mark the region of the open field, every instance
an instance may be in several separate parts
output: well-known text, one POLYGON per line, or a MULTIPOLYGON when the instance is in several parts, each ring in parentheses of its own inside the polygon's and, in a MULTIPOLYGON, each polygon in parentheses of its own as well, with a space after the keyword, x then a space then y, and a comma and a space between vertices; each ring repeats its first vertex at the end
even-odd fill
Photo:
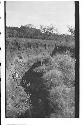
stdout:
POLYGON ((15 38, 7 38, 6 41, 6 117, 10 118, 31 118, 29 117, 36 118, 53 118, 51 117, 58 118, 71 118, 75 117, 75 41, 69 41, 67 42, 63 41, 45 40, 35 39, 15 38))
POLYGON ((32 45, 37 43, 38 45, 42 44, 43 46, 43 44, 52 45, 56 44, 58 46, 64 46, 68 47, 75 48, 75 40, 71 38, 71 39, 68 40, 68 42, 66 42, 66 39, 61 40, 63 39, 56 41, 58 40, 46 40, 36 39, 22 38, 13 38, 15 37, 11 38, 12 37, 8 38, 7 37, 6 42, 8 41, 13 42, 15 41, 19 43, 20 45, 20 43, 23 44, 31 43, 32 45))

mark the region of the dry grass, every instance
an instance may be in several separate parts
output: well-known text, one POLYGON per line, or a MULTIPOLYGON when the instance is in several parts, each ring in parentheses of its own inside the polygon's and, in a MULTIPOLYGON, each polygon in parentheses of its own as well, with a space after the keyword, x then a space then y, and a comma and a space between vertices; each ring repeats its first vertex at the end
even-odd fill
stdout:
POLYGON ((41 61, 41 66, 35 68, 34 71, 37 72, 42 72, 43 74, 43 76, 42 77, 44 82, 41 84, 45 84, 49 92, 49 94, 50 106, 54 109, 48 117, 62 117, 75 117, 75 87, 74 82, 75 84, 75 59, 70 56, 69 54, 57 54, 57 55, 52 57, 46 52, 42 52, 38 54, 31 52, 31 55, 26 52, 28 51, 24 52, 20 51, 19 55, 18 53, 18 49, 14 54, 7 51, 7 61, 6 80, 6 98, 7 96, 6 105, 6 116, 9 117, 18 117, 22 114, 24 114, 26 110, 29 110, 30 106, 29 98, 24 89, 20 84, 22 78, 25 73, 26 72, 30 69, 35 62, 40 61, 41 61), (20 54, 22 58, 19 57, 20 54), (9 54, 9 58, 8 56, 9 54))

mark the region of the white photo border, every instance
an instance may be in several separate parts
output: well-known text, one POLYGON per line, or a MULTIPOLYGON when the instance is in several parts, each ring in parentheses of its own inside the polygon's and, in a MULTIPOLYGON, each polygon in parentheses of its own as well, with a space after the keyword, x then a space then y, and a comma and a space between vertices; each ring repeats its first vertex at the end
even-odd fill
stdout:
MULTIPOLYGON (((55 124, 62 125, 82 125, 83 121, 83 98, 82 100, 83 96, 83 82, 82 84, 83 78, 83 74, 82 76, 83 68, 83 57, 82 59, 83 53, 83 41, 82 43, 83 38, 82 34, 83 30, 83 1, 80 0, 79 3, 80 19, 80 79, 79 77, 80 81, 80 89, 79 87, 80 91, 80 114, 79 118, 44 118, 46 119, 42 118, 5 118, 5 30, 4 23, 5 25, 4 16, 4 1, 1 1, 0 10, 0 17, 1 15, 0 26, 1 34, 0 38, 1 50, 1 125, 48 125, 46 124, 51 125, 57 125, 55 124)), ((46 0, 44 1, 49 1, 47 0, 46 0)))

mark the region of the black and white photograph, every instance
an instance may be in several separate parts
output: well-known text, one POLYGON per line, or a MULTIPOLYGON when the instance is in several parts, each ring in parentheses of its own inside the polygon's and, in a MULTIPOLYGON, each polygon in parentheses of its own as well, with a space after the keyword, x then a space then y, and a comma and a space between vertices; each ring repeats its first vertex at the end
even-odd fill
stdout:
POLYGON ((5 6, 5 118, 74 118, 79 117, 79 59, 79 38, 78 40, 79 35, 77 31, 77 27, 79 30, 79 25, 77 19, 78 21, 78 14, 76 10, 78 11, 78 7, 79 2, 71 1, 7 1, 4 2, 5 6))

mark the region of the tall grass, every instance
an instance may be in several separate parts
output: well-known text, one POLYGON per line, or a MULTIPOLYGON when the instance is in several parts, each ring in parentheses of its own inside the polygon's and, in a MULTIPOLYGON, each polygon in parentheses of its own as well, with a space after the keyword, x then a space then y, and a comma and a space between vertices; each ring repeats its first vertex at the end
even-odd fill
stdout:
POLYGON ((41 65, 34 68, 34 72, 42 72, 42 78, 43 80, 41 84, 44 84, 49 92, 49 96, 48 98, 50 107, 52 108, 52 112, 47 116, 45 117, 75 117, 75 106, 74 102, 75 94, 75 60, 68 54, 56 54, 56 56, 50 57, 51 56, 47 53, 43 53, 35 56, 33 55, 31 56, 26 58, 25 63, 23 59, 20 63, 19 59, 18 58, 18 63, 12 63, 14 64, 14 68, 11 76, 11 71, 8 77, 9 81, 8 87, 7 90, 7 108, 6 112, 7 117, 11 117, 10 116, 14 117, 18 117, 22 114, 23 114, 28 110, 30 109, 30 104, 29 99, 30 99, 24 90, 24 89, 20 84, 20 82, 25 72, 27 72, 32 66, 35 62, 40 61, 41 61, 41 65), (14 75, 16 71, 17 74, 18 72, 19 79, 15 76, 13 79, 12 75, 14 75), (19 65, 23 65, 19 67, 19 65), (19 81, 19 85, 18 87, 18 83, 19 81), (10 115, 11 114, 13 115, 10 115))

